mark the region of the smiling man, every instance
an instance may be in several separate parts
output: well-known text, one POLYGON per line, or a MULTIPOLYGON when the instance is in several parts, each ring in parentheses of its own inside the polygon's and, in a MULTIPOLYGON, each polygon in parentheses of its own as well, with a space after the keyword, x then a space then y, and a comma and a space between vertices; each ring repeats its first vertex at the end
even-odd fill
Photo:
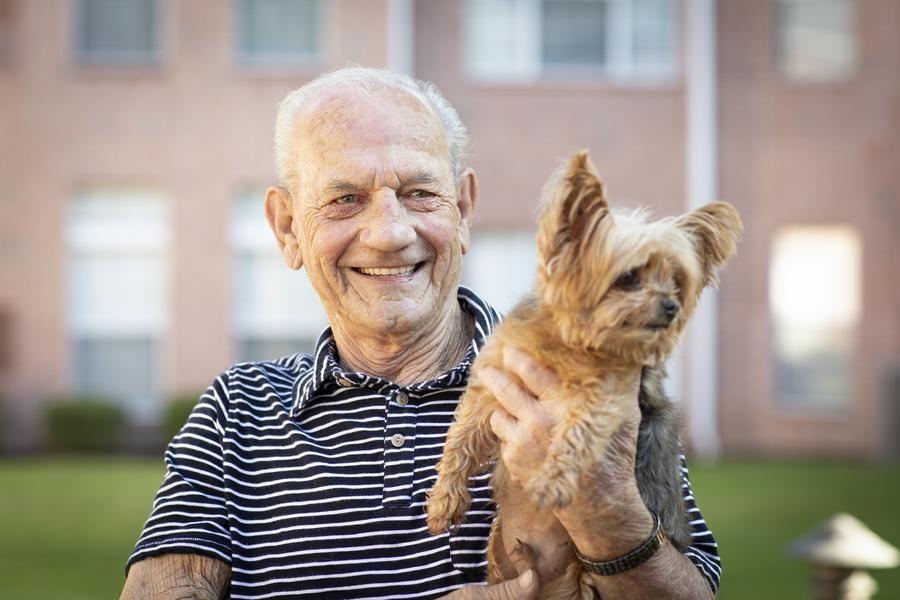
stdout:
MULTIPOLYGON (((279 186, 267 189, 265 212, 289 268, 306 271, 328 314, 330 326, 320 337, 313 355, 297 354, 268 362, 235 364, 214 381, 166 452, 167 474, 130 561, 123 598, 534 598, 541 582, 528 570, 517 580, 485 586, 485 549, 493 515, 488 473, 470 481, 474 505, 459 531, 431 537, 426 530, 424 507, 448 428, 474 358, 499 317, 487 304, 459 284, 477 192, 476 174, 462 164, 467 135, 454 110, 432 86, 395 73, 350 67, 323 76, 288 95, 278 108, 275 143, 279 186)), ((557 515, 584 552, 601 563, 645 545, 654 521, 639 499, 635 502, 634 461, 639 414, 636 410, 601 463, 596 481, 586 482, 575 511, 557 515)), ((695 505, 684 470, 684 502, 694 514, 695 544, 683 554, 664 542, 644 564, 613 576, 595 576, 604 598, 710 598, 718 584, 719 564, 714 541, 695 505)), ((552 387, 553 378, 520 352, 508 356, 508 373, 493 378, 515 438, 511 475, 525 477, 538 463, 554 419, 529 381, 552 387)))
MULTIPOLYGON (((389 87, 373 87, 364 93, 353 87, 335 86, 325 89, 300 109, 288 131, 294 131, 293 161, 279 161, 281 180, 302 182, 293 192, 289 186, 268 189, 266 209, 288 265, 295 269, 303 265, 326 310, 343 365, 404 384, 425 381, 456 364, 471 341, 470 323, 456 298, 463 256, 469 245, 469 224, 476 196, 476 180, 471 168, 458 173, 459 165, 452 162, 439 118, 419 96, 389 87)), ((281 111, 290 111, 300 98, 288 97, 281 111)))

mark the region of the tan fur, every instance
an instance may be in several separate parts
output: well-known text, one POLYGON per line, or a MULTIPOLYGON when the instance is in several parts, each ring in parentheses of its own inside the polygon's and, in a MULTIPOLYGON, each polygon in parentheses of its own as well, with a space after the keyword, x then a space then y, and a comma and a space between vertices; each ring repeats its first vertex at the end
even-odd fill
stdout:
POLYGON ((538 233, 539 263, 537 289, 514 308, 487 341, 472 370, 468 388, 461 399, 437 469, 439 477, 428 499, 428 531, 437 534, 459 525, 470 502, 467 480, 497 459, 493 483, 498 512, 489 544, 489 575, 492 581, 510 579, 530 566, 537 570, 542 586, 541 598, 593 598, 574 556, 571 540, 553 515, 553 509, 567 506, 574 498, 580 477, 597 463, 637 399, 630 385, 642 368, 658 365, 668 356, 696 306, 701 290, 716 281, 716 270, 734 253, 741 225, 737 212, 727 203, 713 203, 681 217, 648 222, 645 213, 612 214, 605 198, 603 187, 585 151, 577 153, 555 173, 546 186, 538 233), (524 349, 539 363, 557 372, 562 384, 557 400, 566 404, 565 416, 556 428, 540 474, 520 486, 511 481, 498 454, 499 443, 491 430, 489 417, 499 404, 478 379, 478 369, 486 365, 503 368, 502 349, 507 345, 524 349), (640 284, 626 287, 620 277, 631 270, 640 284), (677 304, 677 315, 669 316, 662 302, 677 304))

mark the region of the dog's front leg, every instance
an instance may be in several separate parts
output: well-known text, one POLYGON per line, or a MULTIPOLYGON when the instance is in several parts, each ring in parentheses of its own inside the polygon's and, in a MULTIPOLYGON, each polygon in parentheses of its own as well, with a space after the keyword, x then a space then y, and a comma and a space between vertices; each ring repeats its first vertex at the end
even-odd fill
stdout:
POLYGON ((603 456, 612 436, 619 428, 624 420, 625 413, 619 401, 606 401, 600 389, 590 388, 578 392, 555 433, 541 471, 527 482, 525 489, 530 498, 541 507, 562 508, 569 505, 573 500, 578 487, 580 475, 603 456))
POLYGON ((491 429, 489 421, 490 415, 497 406, 496 401, 483 386, 473 383, 462 397, 458 406, 455 421, 448 432, 442 457, 436 467, 438 476, 434 486, 428 495, 427 514, 428 531, 435 535, 459 526, 471 500, 468 487, 468 479, 480 471, 490 458, 496 455, 498 443, 491 429))

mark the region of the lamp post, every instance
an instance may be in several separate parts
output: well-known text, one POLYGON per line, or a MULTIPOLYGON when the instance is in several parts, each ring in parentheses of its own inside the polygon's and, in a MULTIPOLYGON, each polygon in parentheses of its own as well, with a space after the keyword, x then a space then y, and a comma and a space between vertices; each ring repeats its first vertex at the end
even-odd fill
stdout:
POLYGON ((857 519, 849 514, 841 513, 830 518, 812 532, 790 544, 789 553, 806 561, 812 568, 813 597, 817 600, 868 600, 877 592, 877 583, 866 570, 878 568, 892 568, 900 565, 900 554, 897 549, 884 541, 857 519))

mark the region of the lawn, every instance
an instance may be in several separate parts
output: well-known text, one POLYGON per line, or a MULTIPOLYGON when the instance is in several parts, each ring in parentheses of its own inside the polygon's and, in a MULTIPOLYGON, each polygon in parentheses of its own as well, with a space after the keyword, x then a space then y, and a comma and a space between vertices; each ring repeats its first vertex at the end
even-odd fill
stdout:
MULTIPOLYGON (((162 477, 161 461, 120 458, 44 458, 38 459, 0 460, 0 598, 89 600, 116 598, 123 584, 123 564, 147 515, 154 492, 162 477)), ((723 551, 726 571, 720 596, 723 600, 807 598, 807 573, 802 563, 784 557, 785 545, 833 513, 844 510, 853 513, 891 543, 900 546, 900 466, 882 467, 841 464, 753 461, 691 467, 695 493, 723 551)), ((876 598, 900 598, 900 569, 875 573, 882 589, 876 598)))

